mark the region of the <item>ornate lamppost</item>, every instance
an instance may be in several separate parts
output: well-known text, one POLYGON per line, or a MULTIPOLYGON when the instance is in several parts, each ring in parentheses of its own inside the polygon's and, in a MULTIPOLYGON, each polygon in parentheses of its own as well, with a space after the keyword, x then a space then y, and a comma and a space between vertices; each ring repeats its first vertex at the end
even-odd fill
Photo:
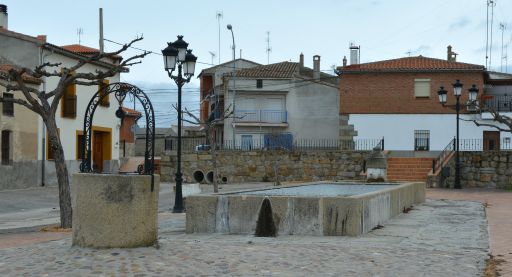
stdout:
POLYGON ((190 82, 191 78, 194 74, 197 57, 192 54, 192 50, 187 50, 188 43, 183 40, 183 36, 179 35, 177 40, 172 43, 168 43, 168 45, 162 52, 164 59, 164 66, 170 78, 173 79, 178 87, 178 133, 177 156, 177 170, 175 176, 176 186, 175 199, 175 203, 172 211, 175 213, 180 213, 184 212, 182 185, 183 180, 181 170, 181 148, 182 132, 181 130, 182 120, 181 97, 182 93, 181 89, 184 84, 190 82), (176 75, 171 75, 177 66, 178 70, 176 75))
MULTIPOLYGON (((459 125, 460 103, 460 98, 462 90, 463 84, 457 79, 453 86, 453 92, 456 99, 455 109, 456 111, 456 132, 455 145, 456 159, 455 178, 454 189, 461 189, 460 176, 460 167, 459 144, 459 125)), ((469 90, 468 88, 469 94, 469 105, 473 105, 476 100, 478 92, 479 90, 474 83, 469 90)), ((438 91, 439 101, 444 107, 447 100, 447 92, 442 85, 438 91)))

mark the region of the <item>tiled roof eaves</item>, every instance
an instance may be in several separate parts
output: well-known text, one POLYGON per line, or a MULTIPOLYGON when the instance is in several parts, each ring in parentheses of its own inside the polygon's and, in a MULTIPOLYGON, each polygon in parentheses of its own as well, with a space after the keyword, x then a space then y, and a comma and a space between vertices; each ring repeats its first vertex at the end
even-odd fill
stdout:
MULTIPOLYGON (((306 78, 302 76, 296 76, 294 77, 299 78, 305 81, 311 81, 312 83, 316 83, 316 84, 328 86, 332 87, 337 88, 339 87, 337 83, 331 82, 325 81, 327 80, 322 80, 322 76, 320 79, 320 80, 308 78, 306 78)), ((338 81, 336 80, 340 77, 334 76, 332 76, 332 79, 338 81)))
MULTIPOLYGON (((56 45, 48 43, 44 43, 44 42, 34 37, 20 33, 15 32, 1 28, 0 29, 0 34, 6 35, 12 37, 24 40, 30 42, 34 43, 39 46, 47 49, 51 51, 54 51, 72 58, 76 58, 79 59, 83 58, 87 58, 87 56, 76 53, 65 49, 56 45)), ((111 64, 100 61, 95 62, 91 63, 106 68, 111 68, 114 66, 111 64)), ((128 68, 126 68, 124 72, 129 72, 128 68)))
POLYGON ((468 68, 466 69, 347 69, 341 69, 341 74, 350 74, 373 73, 409 73, 407 72, 414 73, 425 73, 448 72, 484 72, 486 68, 468 68))
MULTIPOLYGON (((197 78, 198 78, 204 74, 213 74, 215 73, 215 69, 219 67, 224 67, 225 65, 233 62, 233 60, 232 60, 207 68, 203 69, 198 75, 197 78)), ((240 59, 236 59, 236 61, 243 61, 247 62, 252 63, 256 66, 260 66, 261 64, 245 59, 239 58, 240 59)), ((242 69, 238 69, 236 70, 240 70, 242 69)))
MULTIPOLYGON (((22 77, 25 82, 27 83, 34 84, 38 85, 42 83, 41 79, 30 76, 25 73, 22 77)), ((4 70, 0 70, 0 79, 8 80, 9 79, 9 75, 7 71, 4 70)))
MULTIPOLYGON (((43 44, 43 48, 45 48, 51 51, 53 51, 66 56, 77 59, 85 59, 89 58, 88 56, 70 51, 56 45, 48 43, 43 44)), ((92 64, 106 68, 110 69, 114 67, 115 67, 115 65, 100 61, 95 61, 90 63, 92 64)), ((125 68, 126 69, 122 71, 124 72, 129 72, 129 68, 125 68)))

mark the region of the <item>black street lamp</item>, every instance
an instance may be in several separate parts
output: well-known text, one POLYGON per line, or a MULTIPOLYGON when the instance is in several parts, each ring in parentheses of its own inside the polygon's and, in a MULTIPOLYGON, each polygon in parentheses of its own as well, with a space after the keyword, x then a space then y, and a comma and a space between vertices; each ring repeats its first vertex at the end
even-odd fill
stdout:
MULTIPOLYGON (((454 189, 461 189, 460 176, 460 167, 459 144, 459 125, 460 103, 460 98, 462 90, 463 84, 457 79, 453 86, 454 91, 453 92, 456 99, 456 103, 455 107, 456 111, 456 136, 455 141, 456 161, 455 176, 455 180, 454 189)), ((472 105, 475 103, 478 92, 477 86, 473 84, 469 90, 469 104, 472 105)), ((438 91, 439 101, 444 107, 447 100, 447 92, 442 85, 438 91)))
POLYGON ((162 52, 164 59, 164 66, 170 78, 173 79, 178 87, 178 134, 177 157, 177 170, 175 176, 176 186, 175 199, 175 203, 172 211, 175 213, 180 213, 184 212, 182 185, 183 180, 181 170, 181 142, 182 136, 181 127, 182 123, 181 96, 182 94, 181 89, 184 84, 190 82, 191 78, 194 74, 197 57, 192 54, 192 50, 187 50, 188 43, 183 40, 183 36, 178 36, 178 40, 172 43, 168 43, 168 45, 162 52), (172 73, 175 69, 177 65, 178 71, 176 76, 172 75, 172 73))

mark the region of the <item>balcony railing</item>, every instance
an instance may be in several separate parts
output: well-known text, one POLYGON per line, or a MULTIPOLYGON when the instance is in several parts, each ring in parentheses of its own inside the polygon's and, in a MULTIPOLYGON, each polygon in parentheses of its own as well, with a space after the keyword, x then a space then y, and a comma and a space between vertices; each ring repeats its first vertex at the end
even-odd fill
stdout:
POLYGON ((287 111, 279 110, 235 110, 235 122, 251 122, 272 123, 287 123, 287 111))
POLYGON ((484 100, 483 107, 484 111, 490 109, 491 109, 498 112, 512 112, 512 96, 500 95, 489 95, 489 97, 493 97, 492 98, 484 100))

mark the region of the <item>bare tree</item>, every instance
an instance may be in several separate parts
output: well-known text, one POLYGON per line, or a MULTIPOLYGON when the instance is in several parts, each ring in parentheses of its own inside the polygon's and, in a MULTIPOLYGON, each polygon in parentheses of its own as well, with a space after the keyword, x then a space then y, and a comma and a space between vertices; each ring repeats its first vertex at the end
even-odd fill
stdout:
MULTIPOLYGON (((218 179, 217 160, 217 141, 212 130, 217 123, 222 121, 227 118, 231 118, 233 115, 230 105, 228 107, 219 118, 211 117, 207 120, 200 120, 197 116, 192 113, 186 108, 183 112, 193 120, 185 119, 181 119, 188 123, 196 125, 203 126, 203 130, 207 139, 210 143, 210 152, 212 156, 213 176, 213 182, 214 192, 217 193, 218 191, 218 184, 217 177, 218 179)), ((219 107, 217 104, 213 112, 215 113, 217 108, 219 107)), ((178 112, 180 112, 174 104, 173 106, 178 112)))
POLYGON ((72 225, 72 212, 68 172, 65 162, 65 157, 58 131, 58 127, 56 123, 56 112, 61 99, 65 93, 68 86, 73 84, 87 86, 99 85, 103 79, 114 76, 119 73, 125 71, 127 67, 140 63, 142 59, 150 52, 145 52, 139 55, 132 56, 117 64, 113 64, 103 71, 99 70, 87 73, 74 73, 79 69, 88 64, 107 59, 115 60, 134 43, 143 39, 141 36, 122 46, 116 52, 99 53, 89 56, 77 56, 77 62, 69 67, 65 67, 60 63, 44 63, 32 69, 23 67, 18 67, 15 65, 9 70, 7 78, 0 78, 0 86, 5 87, 7 91, 12 91, 15 93, 21 93, 22 97, 5 98, 1 97, 0 102, 11 102, 23 106, 39 115, 42 119, 47 129, 49 146, 53 152, 58 182, 61 228, 70 228, 72 225), (43 91, 28 85, 26 82, 27 77, 30 77, 39 79, 43 77, 54 78, 60 78, 57 85, 52 91, 43 91))
POLYGON ((491 107, 487 106, 484 106, 484 111, 488 112, 491 114, 493 122, 495 123, 483 123, 476 120, 472 120, 476 126, 483 127, 489 127, 494 128, 499 131, 508 132, 512 132, 512 118, 509 116, 501 114, 498 111, 491 107), (507 127, 500 127, 501 123, 507 127))

